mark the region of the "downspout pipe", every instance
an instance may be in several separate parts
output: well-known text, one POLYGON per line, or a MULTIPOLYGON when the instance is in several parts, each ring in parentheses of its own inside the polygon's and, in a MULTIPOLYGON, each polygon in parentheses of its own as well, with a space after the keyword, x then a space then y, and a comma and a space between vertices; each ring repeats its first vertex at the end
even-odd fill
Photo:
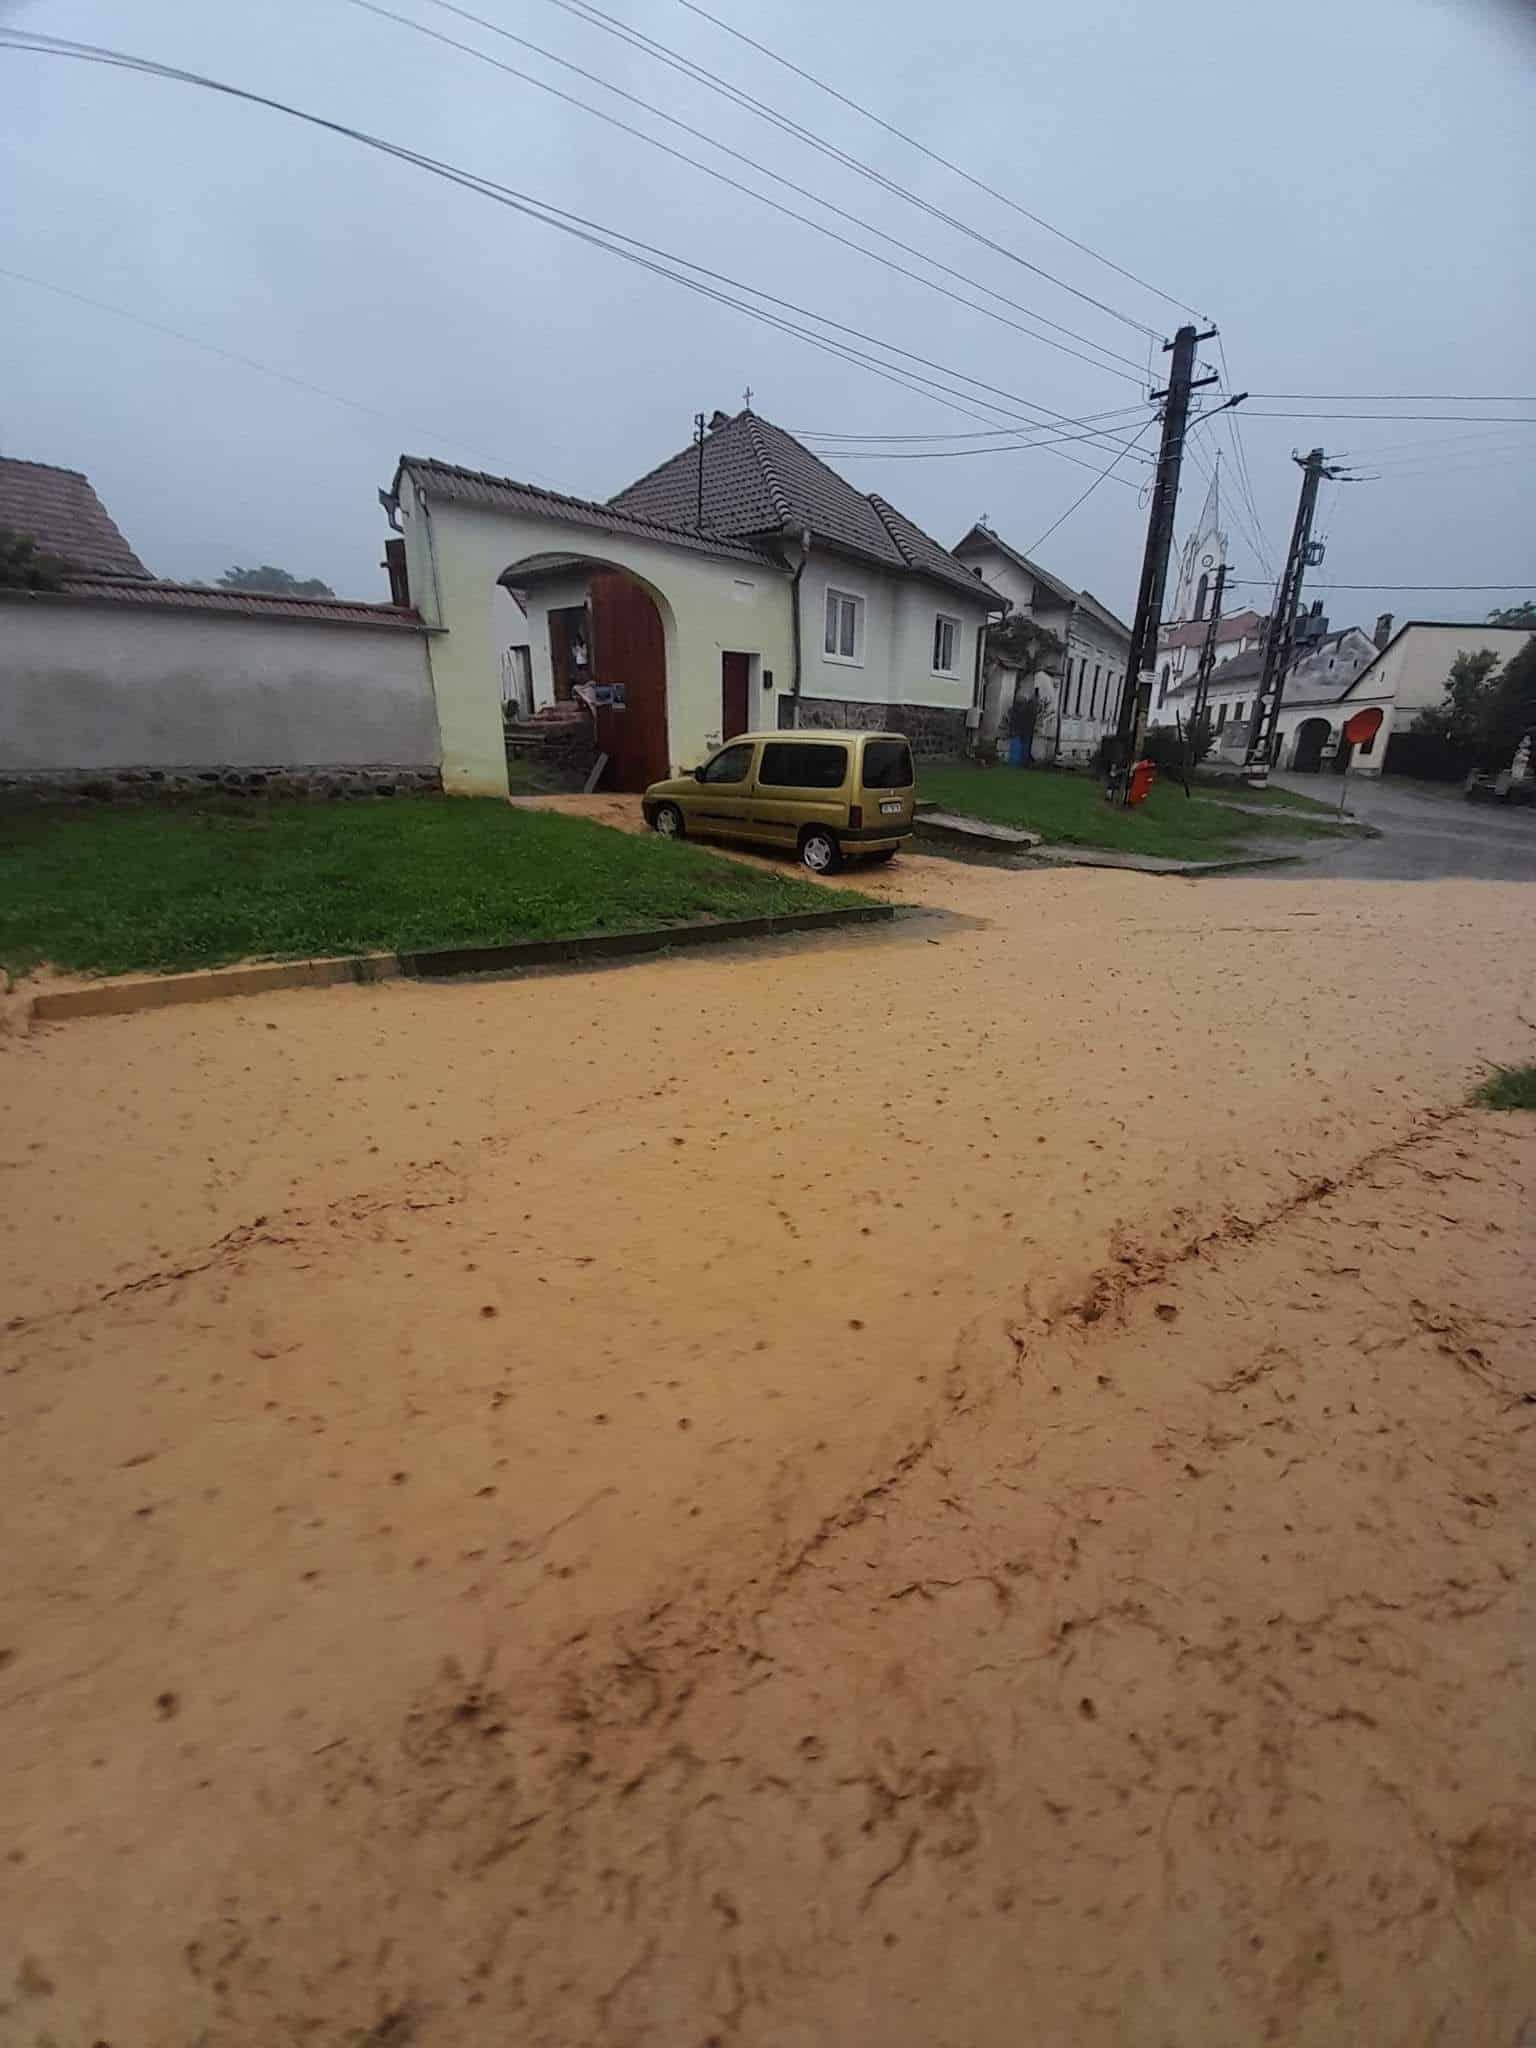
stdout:
POLYGON ((792 647, 792 682, 791 697, 797 704, 801 695, 803 662, 802 647, 802 623, 800 593, 800 582, 811 552, 812 536, 809 528, 802 528, 798 535, 800 554, 791 579, 792 647))

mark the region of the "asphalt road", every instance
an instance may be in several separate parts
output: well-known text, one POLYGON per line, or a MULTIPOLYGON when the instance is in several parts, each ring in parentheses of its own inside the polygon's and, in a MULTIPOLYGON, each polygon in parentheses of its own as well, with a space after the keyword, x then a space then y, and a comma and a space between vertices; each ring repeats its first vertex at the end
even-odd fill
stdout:
MULTIPOLYGON (((1443 793, 1402 781, 1351 777, 1346 802, 1350 814, 1380 829, 1383 837, 1308 842, 1305 853, 1308 869, 1333 877, 1418 880, 1460 877, 1507 881, 1536 880, 1536 810, 1467 803, 1454 786, 1443 793)), ((1272 776, 1272 784, 1323 800, 1339 795, 1339 782, 1325 775, 1272 776)), ((1296 873, 1294 866, 1267 871, 1276 876, 1296 873)))

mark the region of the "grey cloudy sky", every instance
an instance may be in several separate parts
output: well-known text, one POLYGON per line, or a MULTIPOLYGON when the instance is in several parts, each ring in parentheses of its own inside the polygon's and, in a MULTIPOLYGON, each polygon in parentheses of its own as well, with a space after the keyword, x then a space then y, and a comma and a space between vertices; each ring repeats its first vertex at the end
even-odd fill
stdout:
MULTIPOLYGON (((694 412, 753 404, 785 427, 867 435, 977 431, 1030 404, 1073 419, 1139 403, 1135 370, 1078 361, 849 250, 548 94, 346 1, 0 0, 0 25, 109 44, 285 99, 490 177, 809 307, 1015 395, 966 398, 978 421, 402 164, 272 113, 141 76, 0 49, 0 265, 176 329, 348 398, 347 407, 65 297, 1 276, 0 451, 85 469, 138 551, 160 575, 211 578, 232 562, 273 561, 357 595, 382 596, 377 492, 403 448, 604 497, 687 441, 694 412)), ((709 0, 712 9, 1220 326, 1235 385, 1258 393, 1525 393, 1535 386, 1530 113, 1536 46, 1530 9, 1493 0, 1301 0, 1207 11, 1101 0, 1048 8, 709 0)), ((1022 267, 1019 257, 1165 333, 1177 309, 1070 248, 671 0, 603 0, 609 11, 779 109, 1014 252, 989 250, 548 0, 465 0, 475 12, 641 96, 993 290, 1145 366, 1148 337, 1022 267)), ((1536 582, 1531 425, 1266 419, 1255 397, 1243 431, 1264 537, 1277 558, 1295 505, 1292 448, 1344 449, 1382 479, 1325 493, 1326 578, 1373 587, 1327 600, 1335 624, 1398 616, 1481 617, 1499 594, 1380 595, 1382 584, 1536 582)), ((950 544, 979 512, 1027 549, 1109 459, 1088 443, 1059 452, 1011 450, 962 459, 838 461, 950 544)), ((1048 564, 1129 615, 1144 523, 1133 456, 1043 546, 1048 564)), ((864 241, 870 236, 550 64, 422 0, 384 0, 393 10, 519 65, 864 241)), ((1256 547, 1232 520, 1235 575, 1262 577, 1256 547)), ((1199 469, 1185 466, 1181 537, 1206 491, 1199 469)), ((1232 452, 1222 423, 1195 433, 1203 462, 1232 452)), ((1471 413, 1453 403, 1353 410, 1471 413)), ((1487 407, 1536 420, 1536 404, 1487 407)))

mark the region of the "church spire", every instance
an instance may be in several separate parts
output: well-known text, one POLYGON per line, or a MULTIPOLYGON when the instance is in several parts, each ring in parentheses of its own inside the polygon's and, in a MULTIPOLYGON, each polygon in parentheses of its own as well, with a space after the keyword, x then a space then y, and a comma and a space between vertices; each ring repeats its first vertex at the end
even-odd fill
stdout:
POLYGON ((1220 525, 1220 450, 1198 525, 1188 538, 1182 552, 1172 622, 1185 623, 1202 619, 1206 614, 1208 596, 1218 565, 1227 559, 1227 538, 1220 525))

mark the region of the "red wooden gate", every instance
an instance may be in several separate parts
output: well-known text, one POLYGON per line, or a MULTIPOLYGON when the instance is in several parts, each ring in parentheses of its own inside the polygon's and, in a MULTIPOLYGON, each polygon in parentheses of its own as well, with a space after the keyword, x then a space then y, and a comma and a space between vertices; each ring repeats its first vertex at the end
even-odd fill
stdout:
POLYGON ((750 720, 749 701, 750 655, 726 651, 722 655, 722 712, 721 741, 728 741, 749 729, 750 720))
POLYGON ((623 685, 624 708, 598 706, 597 737, 599 748, 610 756, 605 786, 618 791, 638 791, 670 773, 667 727, 665 642, 662 621, 654 601, 642 587, 621 571, 595 570, 589 586, 593 641, 592 681, 596 686, 623 685))

